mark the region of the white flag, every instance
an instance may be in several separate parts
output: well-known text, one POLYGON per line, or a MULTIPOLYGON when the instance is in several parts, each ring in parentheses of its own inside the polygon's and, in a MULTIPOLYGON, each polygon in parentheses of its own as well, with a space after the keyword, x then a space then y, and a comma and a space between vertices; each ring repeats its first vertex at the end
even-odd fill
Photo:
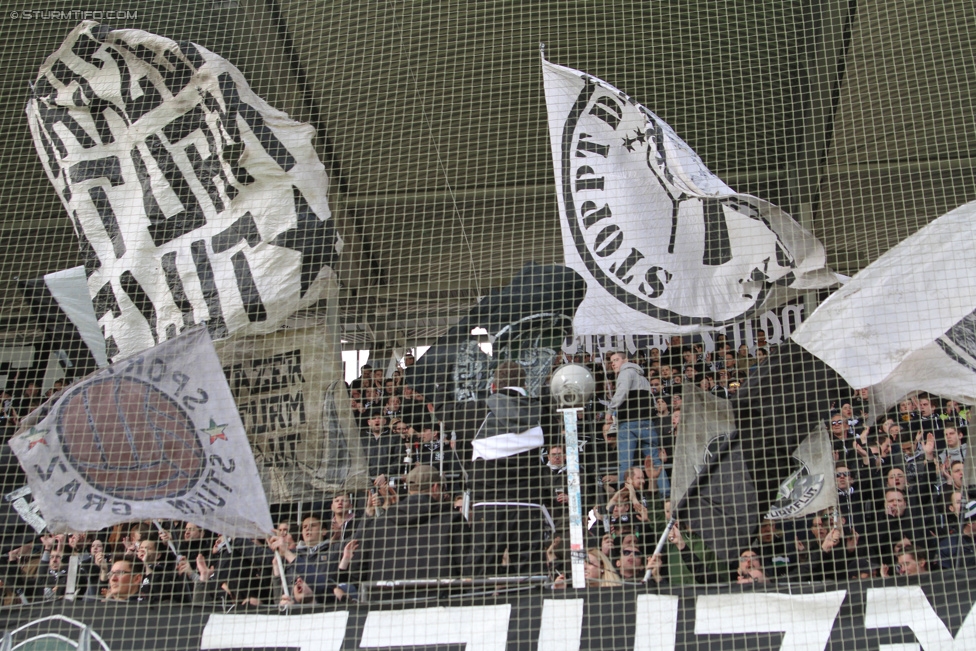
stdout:
POLYGON ((293 121, 252 92, 242 74, 231 63, 195 43, 175 41, 139 30, 116 30, 87 20, 79 25, 42 66, 26 109, 33 138, 44 168, 72 220, 85 257, 89 291, 112 359, 132 354, 173 337, 191 325, 206 322, 215 339, 237 331, 255 335, 275 331, 290 313, 316 303, 342 248, 327 202, 328 176, 313 147, 314 127, 293 121))
POLYGON ((663 120, 616 88, 580 71, 542 61, 565 262, 587 280, 587 294, 574 319, 575 334, 680 334, 706 331, 761 313, 791 296, 789 291, 826 287, 836 283, 838 278, 826 268, 824 246, 777 206, 750 195, 738 194, 707 169, 702 160, 663 120))
POLYGON ((9 443, 27 475, 29 485, 51 532, 98 530, 119 522, 156 518, 184 520, 233 537, 265 536, 273 528, 268 505, 240 417, 207 330, 201 326, 158 346, 99 371, 66 390, 39 421, 13 437, 9 443))
POLYGON ((792 339, 837 371, 853 388, 872 388, 872 402, 887 408, 910 391, 921 390, 970 404, 976 402, 976 246, 976 201, 962 206, 942 216, 892 248, 824 301, 794 334, 792 339))

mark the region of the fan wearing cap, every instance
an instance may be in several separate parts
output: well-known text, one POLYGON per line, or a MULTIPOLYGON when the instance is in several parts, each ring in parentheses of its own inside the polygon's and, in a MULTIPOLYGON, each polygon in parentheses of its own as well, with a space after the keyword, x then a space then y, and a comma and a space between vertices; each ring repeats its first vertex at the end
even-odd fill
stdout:
POLYGON ((971 569, 976 568, 976 500, 970 500, 962 508, 960 515, 960 529, 959 533, 947 536, 940 544, 939 555, 939 563, 943 569, 971 569))

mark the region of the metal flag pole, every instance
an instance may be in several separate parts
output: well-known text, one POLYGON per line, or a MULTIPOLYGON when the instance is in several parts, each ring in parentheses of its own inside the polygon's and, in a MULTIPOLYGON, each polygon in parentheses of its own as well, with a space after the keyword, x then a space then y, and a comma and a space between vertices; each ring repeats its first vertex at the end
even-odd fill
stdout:
POLYGON ((284 596, 290 596, 286 577, 285 576, 285 569, 282 557, 279 551, 275 549, 274 554, 275 562, 277 563, 284 596))
POLYGON ((565 449, 569 503, 572 580, 573 588, 586 588, 585 569, 586 551, 584 547, 579 460, 579 446, 577 425, 579 412, 583 411, 582 407, 558 409, 563 415, 565 435, 565 449))

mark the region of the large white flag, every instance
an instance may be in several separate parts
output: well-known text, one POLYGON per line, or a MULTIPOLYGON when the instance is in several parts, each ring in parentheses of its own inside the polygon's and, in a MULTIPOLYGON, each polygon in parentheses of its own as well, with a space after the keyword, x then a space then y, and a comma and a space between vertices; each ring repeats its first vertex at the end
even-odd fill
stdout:
POLYGON ((252 92, 242 74, 232 64, 203 47, 136 30, 116 30, 87 20, 76 27, 42 66, 26 109, 33 138, 44 168, 72 220, 86 260, 88 288, 112 358, 130 355, 172 337, 193 324, 206 322, 215 339, 236 331, 257 334, 275 331, 290 313, 316 302, 342 247, 327 202, 328 176, 313 147, 314 127, 293 121, 252 92))
POLYGON ((872 388, 872 401, 886 408, 910 391, 921 390, 970 404, 976 402, 976 215, 976 201, 941 216, 885 253, 822 303, 794 334, 792 339, 837 371, 853 388, 872 388))
POLYGON ((737 193, 707 169, 702 160, 663 120, 610 84, 577 70, 542 61, 565 262, 587 280, 587 295, 574 320, 575 334, 679 334, 706 331, 762 312, 791 296, 789 291, 828 287, 838 280, 826 267, 823 244, 779 208, 756 197, 737 193))
POLYGON ((97 530, 119 522, 156 518, 184 520, 230 536, 261 536, 273 529, 268 504, 238 411, 206 328, 197 327, 156 347, 101 370, 65 391, 30 427, 14 436, 9 443, 26 473, 29 485, 51 532, 97 530))

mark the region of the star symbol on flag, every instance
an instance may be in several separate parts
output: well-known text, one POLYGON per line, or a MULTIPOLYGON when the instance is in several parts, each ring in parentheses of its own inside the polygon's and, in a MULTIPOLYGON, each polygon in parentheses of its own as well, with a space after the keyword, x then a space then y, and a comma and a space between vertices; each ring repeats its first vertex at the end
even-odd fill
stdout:
POLYGON ((623 139, 623 146, 629 151, 634 151, 633 143, 637 140, 628 136, 623 139))
POLYGON ((38 429, 35 427, 30 427, 32 428, 21 437, 28 441, 28 450, 33 449, 36 445, 41 444, 47 446, 47 442, 44 436, 50 431, 47 429, 38 429))
POLYGON ((218 439, 226 441, 227 437, 225 431, 224 431, 228 424, 217 424, 215 420, 212 417, 208 428, 201 430, 210 437, 210 444, 215 443, 218 439))
POLYGON ((636 135, 635 140, 640 144, 644 144, 646 141, 646 132, 639 130, 636 130, 636 135))
POLYGON ((313 210, 297 187, 293 187, 294 202, 297 220, 297 225, 277 235, 270 244, 299 251, 302 255, 301 270, 301 297, 305 294, 323 268, 335 264, 339 258, 336 250, 337 236, 332 219, 322 220, 313 210))

